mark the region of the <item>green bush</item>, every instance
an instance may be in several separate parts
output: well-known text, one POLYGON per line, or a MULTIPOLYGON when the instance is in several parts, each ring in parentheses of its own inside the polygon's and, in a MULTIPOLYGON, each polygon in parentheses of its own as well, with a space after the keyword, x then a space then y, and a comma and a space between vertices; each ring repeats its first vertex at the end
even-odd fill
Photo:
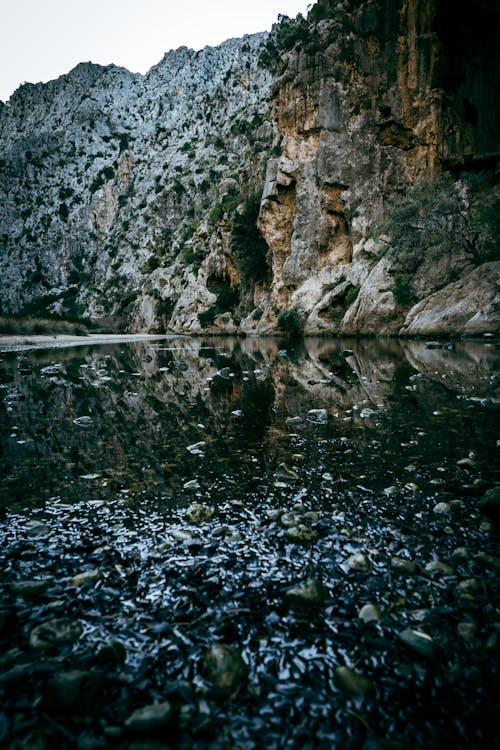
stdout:
POLYGON ((267 258, 268 247, 257 226, 257 221, 260 208, 261 192, 256 192, 245 200, 241 214, 235 214, 233 222, 231 240, 237 266, 243 281, 249 286, 265 280, 269 274, 269 267, 267 258))
POLYGON ((414 300, 411 283, 411 275, 405 274, 395 276, 394 286, 391 289, 396 302, 404 307, 410 306, 414 300))
POLYGON ((296 308, 286 310, 282 310, 279 314, 277 320, 278 327, 290 338, 296 338, 302 335, 304 326, 302 318, 300 314, 296 308))
POLYGON ((345 302, 348 307, 352 305, 356 299, 359 293, 360 289, 360 285, 356 285, 350 287, 345 297, 345 302))

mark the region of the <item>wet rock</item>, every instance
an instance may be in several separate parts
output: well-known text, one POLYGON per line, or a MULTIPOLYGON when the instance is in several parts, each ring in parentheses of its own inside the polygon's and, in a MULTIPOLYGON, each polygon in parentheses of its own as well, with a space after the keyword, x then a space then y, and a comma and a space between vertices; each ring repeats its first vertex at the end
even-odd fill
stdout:
POLYGON ((374 622, 382 620, 382 615, 380 609, 375 605, 370 603, 366 603, 359 611, 358 616, 363 622, 367 624, 371 622, 374 622))
POLYGON ((287 467, 285 463, 280 463, 274 473, 277 478, 286 480, 287 481, 294 481, 299 479, 299 475, 294 471, 288 467, 287 467))
POLYGON ((497 524, 500 524, 500 487, 494 487, 485 492, 481 499, 480 506, 481 512, 497 524))
POLYGON ((457 461, 457 465, 458 467, 465 468, 471 470, 475 470, 477 469, 477 465, 475 461, 469 457, 464 458, 457 461))
POLYGON ((291 426, 301 426, 305 424, 305 422, 303 418, 299 416, 294 416, 296 417, 290 417, 286 419, 286 425, 291 426))
POLYGON ((369 419, 375 416, 376 416, 377 412, 372 409, 368 408, 363 408, 365 409, 362 409, 359 415, 361 419, 369 419))
POLYGON ((292 526, 286 530, 285 535, 286 539, 291 542, 301 544, 307 544, 313 542, 317 539, 317 532, 304 524, 297 524, 296 526, 292 526))
POLYGON ((29 538, 44 538, 50 535, 50 527, 46 524, 39 521, 28 521, 26 524, 26 533, 29 538))
POLYGON ((76 642, 83 633, 83 629, 80 623, 62 618, 44 622, 34 628, 31 632, 29 642, 31 647, 37 649, 46 649, 55 646, 70 644, 76 642))
POLYGON ((49 680, 47 686, 47 699, 50 704, 56 706, 61 706, 69 709, 76 710, 83 708, 88 709, 94 707, 101 697, 103 692, 103 687, 102 678, 96 673, 78 670, 72 670, 67 672, 55 674, 49 680))
POLYGON ((441 572, 446 575, 452 575, 454 571, 453 567, 439 560, 435 560, 430 562, 425 565, 425 572, 433 572, 437 571, 441 572))
POLYGON ((211 645, 206 654, 206 661, 209 677, 216 687, 222 690, 230 690, 234 688, 246 678, 248 673, 248 669, 239 651, 236 647, 229 645, 217 643, 211 645))
POLYGON ((86 415, 83 415, 73 420, 73 424, 81 428, 88 428, 93 424, 93 420, 90 416, 86 415))
POLYGON ((364 675, 356 672, 347 666, 338 666, 334 672, 334 682, 336 686, 345 693, 352 696, 361 696, 368 692, 371 689, 372 685, 371 681, 364 675))
POLYGON ((193 479, 188 481, 184 483, 183 488, 189 490, 195 490, 200 489, 200 485, 197 479, 193 479))
POLYGON ((291 605, 303 607, 318 605, 322 604, 328 596, 328 591, 319 578, 311 578, 287 590, 285 594, 286 601, 291 605))
POLYGON ((11 592, 15 595, 26 597, 31 597, 35 598, 41 595, 46 590, 49 585, 50 581, 49 579, 38 579, 34 580, 28 580, 15 582, 10 585, 11 592))
POLYGON ((97 582, 101 578, 101 574, 99 570, 88 570, 74 576, 71 580, 71 584, 76 587, 87 585, 97 582))
POLYGON ((451 506, 449 503, 445 502, 439 502, 434 506, 433 511, 434 513, 439 514, 447 514, 451 512, 451 506))
POLYGON ((325 409, 313 409, 308 411, 307 416, 307 421, 317 424, 327 424, 328 420, 328 411, 325 409))
POLYGON ((371 567, 370 562, 368 558, 365 554, 360 552, 356 552, 347 559, 346 563, 350 570, 355 571, 362 572, 366 572, 370 571, 371 567))
POLYGON ((206 441, 200 441, 198 442, 190 445, 186 447, 186 450, 194 455, 201 455, 203 454, 203 450, 206 446, 206 441))
POLYGON ((281 515, 280 520, 280 524, 285 528, 289 528, 298 524, 299 524, 300 518, 298 514, 294 512, 288 512, 281 515))
POLYGON ((405 558, 397 557, 392 557, 390 563, 391 569, 396 572, 405 575, 413 575, 417 573, 418 569, 416 563, 412 561, 405 558))
POLYGON ((472 597, 480 591, 482 587, 480 581, 476 578, 469 578, 461 581, 457 584, 456 588, 459 595, 466 597, 472 597))
POLYGON ((465 621, 458 623, 457 628, 457 633, 463 640, 470 641, 474 639, 476 635, 477 631, 477 624, 465 621))
POLYGON ((187 522, 193 524, 199 524, 210 520, 215 514, 215 510, 213 506, 205 505, 201 503, 195 502, 190 504, 184 514, 184 517, 187 522))
POLYGON ((486 567, 496 571, 500 573, 500 558, 495 556, 480 552, 474 558, 481 563, 486 567))
POLYGON ((428 635, 426 633, 408 628, 400 632, 398 636, 402 643, 420 655, 430 658, 434 655, 434 643, 432 638, 428 635))
POLYGON ((156 732, 162 729, 168 725, 172 717, 173 712, 172 705, 168 700, 160 703, 151 704, 135 710, 125 721, 125 726, 129 731, 140 734, 147 734, 156 732))

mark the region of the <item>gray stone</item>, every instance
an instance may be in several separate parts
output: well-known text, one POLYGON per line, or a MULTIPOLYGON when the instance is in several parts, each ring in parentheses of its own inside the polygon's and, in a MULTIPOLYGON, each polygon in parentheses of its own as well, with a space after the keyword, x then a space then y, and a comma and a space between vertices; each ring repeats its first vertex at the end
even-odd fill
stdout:
POLYGON ((367 572, 371 570, 371 565, 368 557, 364 553, 360 552, 356 552, 349 556, 346 562, 350 570, 361 572, 367 572))
POLYGON ((215 510, 213 506, 209 506, 198 502, 194 502, 187 508, 184 514, 184 517, 188 523, 195 524, 199 524, 210 520, 215 514, 215 510))
POLYGON ((313 542, 317 539, 317 532, 304 524, 298 524, 288 528, 285 533, 286 539, 291 542, 301 544, 307 544, 313 542))
POLYGON ((307 421, 317 424, 327 424, 328 420, 328 411, 325 409, 313 409, 308 411, 307 416, 307 421))
POLYGON ((371 622, 376 622, 382 620, 382 615, 379 607, 371 603, 367 603, 359 610, 358 616, 361 620, 367 624, 371 622))
POLYGON ((433 511, 436 514, 447 514, 451 512, 451 506, 449 503, 445 502, 439 502, 434 506, 433 511))
POLYGON ((247 677, 248 669, 239 651, 236 647, 225 644, 216 643, 211 645, 206 654, 206 661, 209 677, 216 687, 222 690, 232 690, 242 682, 247 677))
POLYGON ((306 607, 313 605, 319 605, 323 603, 328 595, 328 591, 319 578, 311 578, 287 590, 285 594, 285 598, 288 603, 295 606, 306 607))
POLYGON ((429 658, 433 657, 435 651, 433 639, 425 633, 408 628, 400 632, 398 637, 405 645, 417 653, 421 655, 429 658))
POLYGON ((171 720, 173 711, 171 703, 168 700, 163 702, 152 704, 137 709, 129 716, 125 722, 125 726, 129 731, 140 734, 146 734, 158 731, 166 727, 171 720))
POLYGON ((390 562, 391 568, 395 572, 406 575, 413 575, 417 573, 418 569, 416 563, 412 561, 405 558, 393 557, 390 562))
POLYGON ((50 579, 37 579, 33 580, 27 580, 15 582, 10 585, 10 588, 13 594, 25 597, 31 597, 36 598, 45 592, 50 583, 50 579))
POLYGON ((299 479, 299 475, 295 471, 291 469, 284 463, 280 463, 274 473, 277 478, 283 479, 287 481, 294 481, 299 479))
POLYGON ((47 649, 52 647, 74 643, 79 639, 83 632, 83 628, 78 622, 62 618, 44 622, 34 628, 31 632, 29 641, 32 648, 39 649, 47 649))
POLYGON ((371 689, 372 685, 371 681, 364 675, 357 672, 346 666, 338 666, 334 672, 334 681, 336 686, 341 690, 351 696, 361 696, 368 692, 371 689))

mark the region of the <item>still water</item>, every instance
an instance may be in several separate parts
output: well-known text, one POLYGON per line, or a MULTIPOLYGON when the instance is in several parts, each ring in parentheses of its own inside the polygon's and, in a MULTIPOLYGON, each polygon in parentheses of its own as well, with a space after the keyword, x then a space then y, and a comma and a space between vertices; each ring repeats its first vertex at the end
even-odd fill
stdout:
POLYGON ((408 484, 415 484, 424 492, 435 493, 438 488, 493 483, 497 453, 499 388, 498 381, 499 351, 494 343, 458 342, 453 350, 426 348, 425 342, 311 339, 293 347, 272 339, 182 339, 153 342, 53 350, 2 353, 0 364, 0 496, 3 506, 19 508, 39 504, 54 496, 70 502, 97 496, 141 497, 148 502, 178 503, 194 492, 216 500, 221 491, 245 497, 273 491, 277 468, 282 462, 315 492, 323 488, 375 495, 390 487, 403 491, 408 484), (320 409, 319 425, 308 412, 320 409))
POLYGON ((500 674, 500 605, 498 532, 480 504, 483 493, 499 484, 499 351, 495 340, 458 342, 450 347, 418 341, 309 339, 293 345, 276 339, 168 338, 160 341, 1 353, 0 367, 0 740, 9 748, 176 748, 180 750, 311 750, 464 749, 498 747, 496 682, 500 674))

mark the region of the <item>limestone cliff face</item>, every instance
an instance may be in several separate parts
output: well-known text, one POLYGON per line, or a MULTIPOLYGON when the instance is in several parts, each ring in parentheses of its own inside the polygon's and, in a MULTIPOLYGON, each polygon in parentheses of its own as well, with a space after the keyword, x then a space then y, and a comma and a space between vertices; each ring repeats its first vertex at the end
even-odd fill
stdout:
MULTIPOLYGON (((498 12, 493 3, 454 3, 431 0, 388 0, 366 2, 318 2, 320 18, 283 58, 272 88, 275 119, 281 136, 282 156, 269 162, 259 226, 272 252, 273 274, 271 305, 275 311, 295 307, 303 314, 306 330, 351 333, 419 333, 422 316, 396 301, 392 290, 398 265, 391 256, 380 258, 387 244, 371 240, 371 230, 387 216, 387 200, 406 186, 453 167, 465 169, 496 162, 500 153, 499 73, 498 66, 498 12)), ((418 298, 428 297, 425 333, 432 331, 432 310, 435 305, 436 330, 442 333, 468 330, 467 320, 449 316, 449 325, 443 324, 447 304, 454 305, 465 291, 481 287, 480 295, 489 312, 478 316, 475 302, 461 304, 480 325, 469 325, 470 330, 493 330, 500 323, 497 294, 499 275, 499 264, 489 264, 487 273, 475 273, 470 283, 455 284, 440 295, 429 296, 470 269, 470 261, 457 246, 453 262, 422 262, 413 281, 418 298)))
POLYGON ((499 11, 496 0, 318 0, 306 19, 292 23, 292 35, 280 49, 280 29, 195 52, 184 48, 171 52, 144 77, 119 68, 82 64, 60 79, 44 85, 23 85, 0 111, 0 314, 53 312, 115 321, 115 325, 138 331, 275 332, 280 311, 296 308, 308 332, 389 334, 482 333, 498 329, 500 268, 493 256, 475 258, 464 244, 445 252, 438 247, 409 266, 391 237, 377 230, 389 216, 391 202, 419 181, 451 172, 458 180, 482 168, 494 173, 500 153, 499 11), (276 67, 266 62, 272 44, 278 45, 276 67), (397 293, 403 277, 411 287, 411 295, 397 293))

